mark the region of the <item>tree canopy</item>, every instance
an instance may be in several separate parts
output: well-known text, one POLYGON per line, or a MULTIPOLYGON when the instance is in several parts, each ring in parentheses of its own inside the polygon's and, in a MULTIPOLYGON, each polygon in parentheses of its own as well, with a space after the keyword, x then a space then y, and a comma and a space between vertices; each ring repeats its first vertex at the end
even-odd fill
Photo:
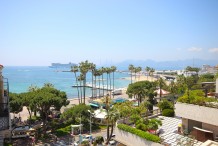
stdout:
POLYGON ((153 99, 156 94, 154 91, 156 88, 156 84, 154 82, 144 81, 138 81, 140 82, 136 82, 132 84, 129 84, 128 89, 127 87, 127 91, 126 93, 130 96, 128 97, 136 96, 137 100, 138 99, 139 104, 143 101, 141 100, 147 98, 147 101, 149 101, 151 105, 149 106, 149 110, 153 110, 154 99, 153 99))

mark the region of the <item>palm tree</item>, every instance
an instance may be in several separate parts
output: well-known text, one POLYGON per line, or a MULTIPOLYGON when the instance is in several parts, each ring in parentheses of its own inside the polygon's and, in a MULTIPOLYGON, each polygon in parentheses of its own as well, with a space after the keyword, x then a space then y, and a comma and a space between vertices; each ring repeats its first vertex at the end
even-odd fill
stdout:
POLYGON ((109 77, 110 89, 110 99, 111 97, 111 76, 112 68, 108 68, 109 70, 109 77))
POLYGON ((131 74, 131 85, 132 83, 132 73, 134 69, 134 66, 131 64, 130 63, 128 70, 129 68, 129 70, 131 74))
POLYGON ((54 88, 54 85, 50 83, 44 83, 44 87, 54 88))
POLYGON ((71 66, 71 72, 74 72, 75 77, 76 81, 77 90, 78 94, 78 99, 80 105, 80 97, 79 93, 78 82, 77 75, 76 74, 79 70, 77 65, 73 66, 71 66))
MULTIPOLYGON (((80 94, 81 92, 80 96, 81 95, 80 99, 80 103, 82 103, 82 81, 84 81, 84 76, 85 75, 81 74, 77 77, 78 82, 79 80, 80 86, 80 94)), ((85 100, 85 99, 84 98, 84 100, 85 100)))
POLYGON ((159 78, 157 82, 159 86, 160 94, 160 100, 161 102, 162 92, 162 87, 167 84, 165 82, 163 79, 164 78, 159 78))
POLYGON ((148 79, 148 75, 150 75, 150 72, 151 68, 147 66, 146 66, 145 70, 147 73, 147 81, 148 79))
MULTIPOLYGON (((137 73, 142 71, 142 68, 141 67, 137 67, 136 71, 137 69, 137 73)), ((140 76, 139 74, 139 78, 140 80, 140 76)))
MULTIPOLYGON (((102 99, 106 101, 104 102, 105 104, 106 111, 107 113, 107 117, 109 115, 110 101, 108 97, 110 95, 107 94, 105 98, 106 99, 102 99)), ((108 141, 109 137, 109 118, 107 118, 107 141, 110 142, 108 141)), ((107 142, 106 141, 106 143, 107 143, 107 142)))
POLYGON ((153 68, 151 68, 150 71, 152 78, 152 82, 153 80, 153 75, 155 71, 155 69, 153 68))
MULTIPOLYGON (((113 92, 114 90, 114 72, 116 71, 116 67, 115 66, 111 66, 111 70, 113 74, 113 92)), ((113 97, 114 99, 114 95, 113 93, 113 97)))
MULTIPOLYGON (((90 63, 90 68, 89 69, 91 70, 92 76, 92 90, 93 88, 93 75, 94 77, 93 72, 96 68, 96 65, 94 63, 90 63)), ((92 98, 93 96, 93 89, 92 91, 92 98)))
POLYGON ((170 91, 173 96, 173 107, 174 105, 175 101, 174 103, 175 98, 175 94, 176 94, 177 87, 174 81, 172 81, 169 86, 170 87, 170 91))
POLYGON ((103 93, 103 97, 104 95, 104 89, 105 91, 104 86, 104 77, 103 76, 106 71, 106 70, 103 66, 100 70, 102 77, 102 81, 103 93))
POLYGON ((111 126, 111 131, 109 135, 109 137, 107 137, 106 145, 107 144, 108 144, 110 140, 111 139, 113 134, 114 126, 119 117, 119 115, 118 110, 117 112, 114 108, 113 110, 109 110, 108 114, 106 116, 106 120, 108 120, 110 122, 111 126))
POLYGON ((99 96, 100 98, 100 93, 101 89, 100 85, 101 81, 101 77, 102 73, 101 70, 98 70, 99 82, 99 96))
POLYGON ((85 103, 86 89, 86 75, 87 73, 90 69, 90 64, 92 64, 87 61, 89 60, 87 60, 84 62, 79 63, 80 66, 79 66, 81 74, 83 74, 84 78, 83 83, 83 91, 84 105, 85 103))
POLYGON ((108 80, 110 72, 110 68, 106 67, 105 70, 105 71, 107 75, 107 93, 108 91, 108 80))
POLYGON ((96 77, 97 77, 99 73, 98 74, 99 70, 95 69, 93 72, 93 73, 95 80, 94 79, 95 83, 95 87, 91 89, 95 90, 94 91, 94 94, 96 98, 97 96, 97 90, 96 85, 97 81, 96 83, 96 77))
POLYGON ((28 91, 31 92, 32 92, 36 91, 40 88, 36 86, 31 84, 32 85, 28 87, 28 91))

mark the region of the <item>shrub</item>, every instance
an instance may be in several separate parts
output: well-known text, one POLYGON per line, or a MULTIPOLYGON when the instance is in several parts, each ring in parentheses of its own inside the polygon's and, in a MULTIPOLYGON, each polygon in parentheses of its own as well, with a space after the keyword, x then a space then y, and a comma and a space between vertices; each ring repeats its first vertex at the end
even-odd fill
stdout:
POLYGON ((148 130, 147 125, 143 124, 144 123, 140 123, 136 125, 136 128, 143 131, 147 131, 148 130))
POLYGON ((164 99, 158 103, 158 106, 162 112, 164 109, 173 109, 173 104, 167 100, 165 99, 164 99))
POLYGON ((61 128, 56 130, 55 133, 58 137, 60 136, 64 136, 68 134, 70 134, 71 130, 71 126, 66 126, 68 127, 61 128))
POLYGON ((82 141, 81 144, 81 146, 89 146, 89 141, 82 141))
POLYGON ((168 117, 174 117, 174 110, 172 109, 165 109, 162 111, 162 115, 168 117))
POLYGON ((141 130, 134 128, 124 124, 119 124, 117 127, 122 130, 136 135, 140 137, 149 141, 151 141, 159 143, 161 139, 157 136, 141 130))
POLYGON ((97 136, 95 140, 96 144, 102 144, 104 142, 104 138, 101 136, 97 136))

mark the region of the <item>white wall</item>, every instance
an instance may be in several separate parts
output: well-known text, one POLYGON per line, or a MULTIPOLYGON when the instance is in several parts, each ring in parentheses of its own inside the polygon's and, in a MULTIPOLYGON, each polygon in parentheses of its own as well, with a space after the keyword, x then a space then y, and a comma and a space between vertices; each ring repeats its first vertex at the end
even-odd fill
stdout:
POLYGON ((181 103, 177 103, 175 106, 175 112, 176 116, 178 116, 184 118, 193 120, 206 123, 213 125, 218 126, 218 109, 214 108, 212 108, 201 106, 191 104, 181 103))
POLYGON ((115 136, 116 140, 117 140, 122 143, 128 146, 164 146, 162 145, 161 144, 149 141, 146 140, 138 136, 128 132, 125 132, 125 131, 118 129, 116 126, 115 130, 116 138, 115 136))

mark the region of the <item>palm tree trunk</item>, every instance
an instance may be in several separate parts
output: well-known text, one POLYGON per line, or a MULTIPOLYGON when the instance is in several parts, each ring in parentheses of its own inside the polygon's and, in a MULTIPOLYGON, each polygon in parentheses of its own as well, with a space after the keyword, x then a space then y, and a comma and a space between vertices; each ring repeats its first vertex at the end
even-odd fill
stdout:
POLYGON ((108 91, 108 72, 107 74, 107 93, 108 91))
POLYGON ((99 99, 100 97, 100 89, 101 91, 100 86, 100 75, 99 78, 99 99))
POLYGON ((93 70, 92 73, 92 89, 91 87, 92 91, 92 100, 93 98, 93 70))
POLYGON ((80 91, 81 95, 80 96, 80 101, 81 99, 80 103, 82 103, 82 85, 80 80, 80 91))
MULTIPOLYGON (((114 90, 114 71, 113 73, 113 92, 114 90)), ((114 99, 114 95, 113 93, 113 97, 114 99)))
POLYGON ((102 80, 103 92, 103 98, 104 96, 104 82, 103 75, 104 73, 102 71, 102 80))
POLYGON ((111 125, 111 131, 110 136, 108 141, 109 143, 109 141, 112 137, 114 128, 114 122, 112 122, 111 125))
POLYGON ((109 72, 109 76, 110 88, 110 100, 111 98, 111 79, 110 74, 109 72))
POLYGON ((79 93, 78 82, 77 77, 75 72, 76 85, 77 87, 78 97, 79 105, 80 103, 80 98, 79 95, 80 97, 79 93))
MULTIPOLYGON (((107 139, 106 144, 108 144, 109 140, 109 129, 110 131, 109 126, 109 117, 107 120, 107 139)), ((107 116, 108 114, 108 108, 107 110, 107 116)))
POLYGON ((132 83, 132 70, 131 72, 131 85, 132 83))
POLYGON ((85 101, 86 91, 86 76, 84 77, 83 86, 83 93, 84 103, 85 105, 85 101))
POLYGON ((94 90, 95 97, 97 97, 97 93, 96 84, 96 75, 95 78, 95 87, 93 88, 94 90))

